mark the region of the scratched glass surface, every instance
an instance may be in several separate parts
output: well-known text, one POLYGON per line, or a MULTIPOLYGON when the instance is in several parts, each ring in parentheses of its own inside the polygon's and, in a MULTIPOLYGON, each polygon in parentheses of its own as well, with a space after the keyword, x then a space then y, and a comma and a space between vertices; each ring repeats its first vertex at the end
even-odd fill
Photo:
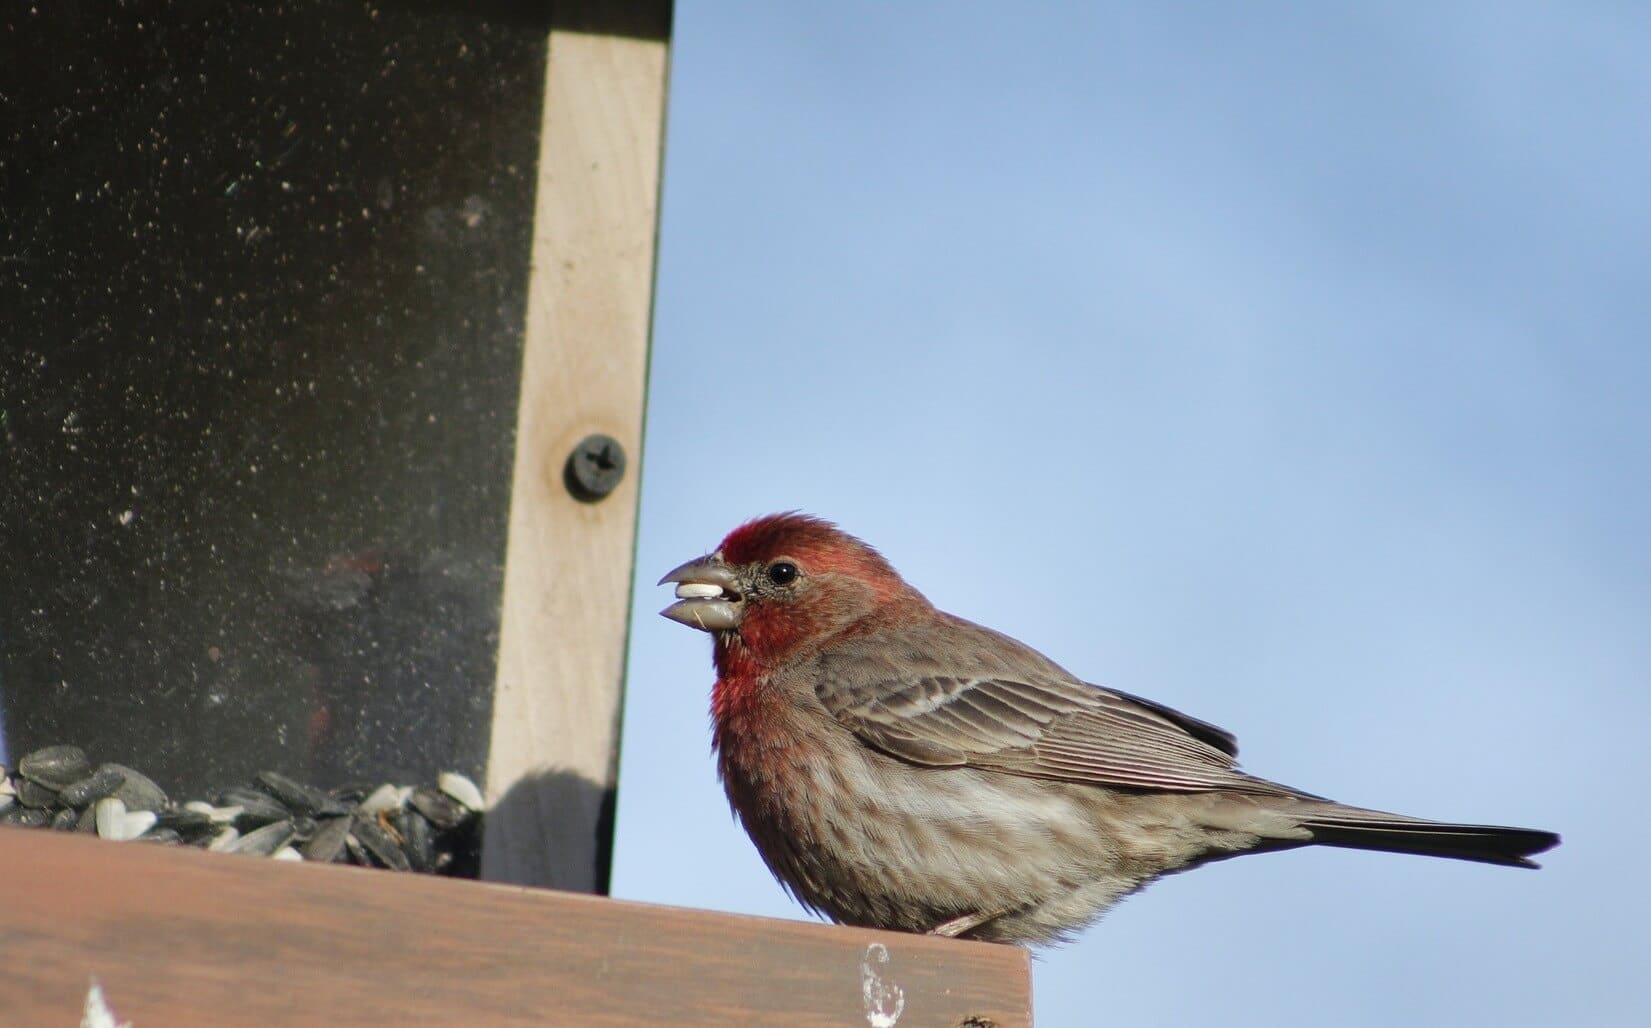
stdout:
POLYGON ((507 5, 145 3, 8 5, 0 20, 9 47, 0 87, 20 115, 0 140, 0 579, 0 715, 9 759, 46 743, 71 742, 186 792, 237 783, 268 767, 326 786, 352 780, 421 781, 448 767, 480 777, 486 763, 546 30, 507 5))

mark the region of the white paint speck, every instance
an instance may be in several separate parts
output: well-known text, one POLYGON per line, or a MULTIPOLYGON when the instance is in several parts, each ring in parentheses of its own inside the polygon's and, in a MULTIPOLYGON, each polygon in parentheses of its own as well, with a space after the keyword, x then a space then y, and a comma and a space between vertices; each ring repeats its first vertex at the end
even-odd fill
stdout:
POLYGON ((101 986, 93 977, 86 999, 79 1028, 132 1028, 131 1023, 120 1021, 108 1004, 101 986))
POLYGON ((128 509, 117 515, 117 521, 120 526, 129 526, 135 518, 135 510, 128 509))
POLYGON ((863 998, 867 1021, 870 1028, 894 1028, 903 1012, 904 1006, 903 988, 883 977, 891 956, 886 946, 880 943, 874 943, 867 946, 860 966, 863 998))

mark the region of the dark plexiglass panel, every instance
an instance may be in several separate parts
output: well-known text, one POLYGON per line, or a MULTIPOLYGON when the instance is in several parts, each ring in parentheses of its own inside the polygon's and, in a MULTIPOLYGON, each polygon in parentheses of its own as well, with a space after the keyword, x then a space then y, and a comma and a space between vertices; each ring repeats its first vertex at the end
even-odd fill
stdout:
POLYGON ((425 780, 450 767, 480 778, 486 762, 547 28, 534 5, 186 2, 77 3, 67 0, 0 11, 7 54, 0 76, 0 282, 0 713, 10 759, 44 743, 76 742, 98 759, 125 762, 184 792, 240 781, 267 767, 326 785, 353 779, 425 780))

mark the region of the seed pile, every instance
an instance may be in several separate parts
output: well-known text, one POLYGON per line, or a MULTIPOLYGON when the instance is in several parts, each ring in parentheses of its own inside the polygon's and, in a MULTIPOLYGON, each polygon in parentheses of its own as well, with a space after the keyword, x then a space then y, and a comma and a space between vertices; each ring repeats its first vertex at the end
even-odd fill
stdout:
POLYGON ((455 772, 442 773, 434 783, 416 786, 348 785, 324 791, 272 771, 259 772, 251 784, 223 789, 210 800, 175 802, 146 775, 123 765, 108 762, 94 767, 83 750, 70 744, 42 748, 22 757, 15 768, 0 767, 0 823, 91 833, 115 841, 136 840, 283 859, 342 863, 470 877, 474 877, 484 799, 473 781, 455 772))

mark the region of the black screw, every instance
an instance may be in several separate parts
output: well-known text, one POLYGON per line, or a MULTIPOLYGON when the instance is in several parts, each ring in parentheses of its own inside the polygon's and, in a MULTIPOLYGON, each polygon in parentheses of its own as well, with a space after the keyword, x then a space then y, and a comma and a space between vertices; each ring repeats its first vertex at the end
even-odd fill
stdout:
POLYGON ((618 441, 604 434, 592 434, 581 440, 569 456, 564 469, 564 483, 574 497, 585 502, 595 502, 611 494, 623 478, 626 465, 625 451, 618 441))

